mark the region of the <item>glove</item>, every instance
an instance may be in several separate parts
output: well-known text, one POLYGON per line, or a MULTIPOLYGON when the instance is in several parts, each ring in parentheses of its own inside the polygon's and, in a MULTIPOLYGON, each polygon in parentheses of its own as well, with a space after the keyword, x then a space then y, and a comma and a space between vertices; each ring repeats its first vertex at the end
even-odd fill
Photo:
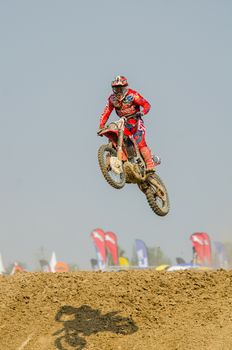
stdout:
POLYGON ((103 135, 100 135, 101 131, 105 128, 103 127, 104 128, 99 128, 98 132, 97 130, 97 135, 103 137, 103 135))

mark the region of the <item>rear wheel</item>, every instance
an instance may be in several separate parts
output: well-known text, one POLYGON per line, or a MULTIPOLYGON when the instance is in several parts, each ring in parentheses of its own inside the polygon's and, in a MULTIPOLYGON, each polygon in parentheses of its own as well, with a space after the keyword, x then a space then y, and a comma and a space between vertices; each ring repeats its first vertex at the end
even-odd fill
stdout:
POLYGON ((126 179, 123 167, 122 166, 122 170, 119 174, 117 171, 117 173, 112 170, 110 159, 111 157, 115 157, 118 155, 117 154, 116 150, 108 145, 101 145, 98 151, 98 159, 100 168, 104 177, 109 184, 113 187, 117 189, 120 189, 124 187, 126 180, 126 179))
POLYGON ((146 190, 144 192, 146 196, 148 202, 152 210, 159 216, 164 216, 168 214, 170 207, 169 198, 167 190, 163 182, 160 177, 156 174, 154 174, 149 177, 148 182, 148 186, 146 190))

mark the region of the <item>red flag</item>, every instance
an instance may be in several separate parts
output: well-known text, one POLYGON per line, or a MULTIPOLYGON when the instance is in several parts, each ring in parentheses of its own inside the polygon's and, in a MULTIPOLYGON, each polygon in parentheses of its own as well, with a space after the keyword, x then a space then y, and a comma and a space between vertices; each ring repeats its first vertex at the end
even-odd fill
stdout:
POLYGON ((105 232, 105 243, 108 251, 111 255, 113 259, 114 264, 117 265, 118 265, 118 253, 117 236, 112 232, 105 232))
POLYGON ((211 265, 211 245, 209 236, 206 233, 202 232, 200 233, 195 233, 190 236, 195 252, 197 255, 197 259, 200 264, 211 265))
POLYGON ((211 252, 211 244, 210 239, 207 233, 202 233, 202 234, 204 241, 204 253, 206 262, 209 267, 212 263, 211 252))
POLYGON ((15 274, 17 272, 24 272, 25 270, 19 263, 15 262, 13 268, 11 272, 11 275, 15 274))
POLYGON ((106 263, 106 259, 105 240, 105 235, 103 230, 96 228, 98 229, 94 229, 91 233, 91 237, 93 240, 97 251, 97 255, 99 266, 100 267, 106 263))

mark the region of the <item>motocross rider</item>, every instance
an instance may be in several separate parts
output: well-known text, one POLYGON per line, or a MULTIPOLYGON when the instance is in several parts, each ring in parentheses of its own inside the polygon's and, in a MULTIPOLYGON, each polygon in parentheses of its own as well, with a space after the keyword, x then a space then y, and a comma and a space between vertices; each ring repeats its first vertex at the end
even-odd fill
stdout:
POLYGON ((118 75, 113 81, 111 85, 113 92, 109 97, 106 105, 102 114, 100 118, 100 122, 99 129, 103 129, 113 109, 115 109, 116 113, 119 117, 126 117, 127 119, 125 125, 124 134, 127 136, 133 136, 137 144, 141 154, 145 162, 146 166, 146 173, 153 173, 155 170, 155 164, 150 149, 147 145, 145 138, 145 133, 146 129, 142 117, 148 113, 151 107, 148 101, 143 98, 139 93, 132 89, 128 88, 128 84, 127 79, 123 76, 118 75), (142 111, 139 110, 142 106, 142 111))

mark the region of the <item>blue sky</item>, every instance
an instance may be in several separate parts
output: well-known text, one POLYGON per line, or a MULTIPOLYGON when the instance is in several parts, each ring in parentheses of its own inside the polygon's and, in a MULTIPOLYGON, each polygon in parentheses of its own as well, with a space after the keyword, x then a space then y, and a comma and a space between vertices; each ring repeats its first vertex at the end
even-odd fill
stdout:
POLYGON ((46 247, 48 255, 55 249, 58 259, 76 263, 83 269, 90 268, 89 259, 96 254, 89 236, 92 229, 99 227, 116 232, 120 244, 130 258, 135 238, 143 239, 149 246, 159 246, 173 259, 180 255, 189 260, 191 256, 190 234, 197 231, 206 231, 213 240, 231 241, 231 181, 232 177, 231 154, 231 115, 232 47, 231 42, 232 26, 231 22, 232 6, 231 1, 201 0, 130 1, 117 2, 109 0, 89 1, 70 1, 51 0, 29 1, 0 1, 0 159, 1 163, 0 182, 0 251, 6 264, 16 259, 24 261, 30 266, 34 266, 40 246, 46 247), (131 87, 139 91, 152 105, 151 111, 145 118, 148 145, 163 159, 158 172, 166 184, 170 195, 171 211, 167 217, 159 218, 151 211, 143 195, 136 186, 130 185, 119 191, 113 189, 103 179, 97 163, 97 149, 104 140, 96 135, 100 115, 111 91, 110 84, 113 77, 123 73, 128 79, 131 87))

